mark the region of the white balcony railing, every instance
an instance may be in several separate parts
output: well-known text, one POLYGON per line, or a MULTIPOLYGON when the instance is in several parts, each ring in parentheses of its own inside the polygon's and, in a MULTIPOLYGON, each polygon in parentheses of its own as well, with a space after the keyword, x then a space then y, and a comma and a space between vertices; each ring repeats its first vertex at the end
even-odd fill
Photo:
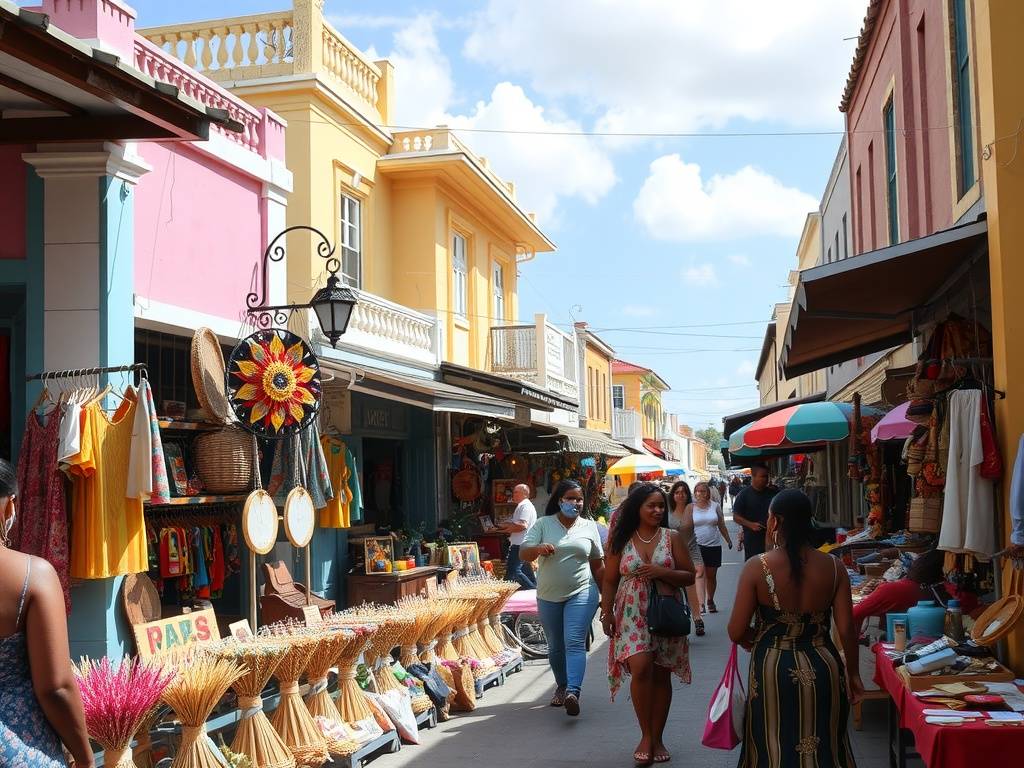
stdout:
POLYGON ((440 361, 440 346, 439 325, 436 318, 418 312, 365 291, 356 290, 358 301, 353 309, 348 328, 342 339, 341 344, 362 348, 372 352, 434 365, 440 361))
POLYGON ((537 315, 535 325, 496 326, 490 329, 488 346, 489 370, 494 373, 526 382, 573 400, 579 399, 579 388, 577 370, 577 351, 575 338, 563 332, 546 321, 543 315, 537 315))
POLYGON ((612 421, 612 437, 616 440, 639 450, 642 446, 642 426, 640 413, 634 410, 614 409, 612 421))

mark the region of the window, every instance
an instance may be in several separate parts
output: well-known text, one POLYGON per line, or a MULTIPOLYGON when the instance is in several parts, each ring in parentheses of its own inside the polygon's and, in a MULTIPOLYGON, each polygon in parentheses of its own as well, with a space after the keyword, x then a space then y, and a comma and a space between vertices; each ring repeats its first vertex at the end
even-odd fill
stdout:
POLYGON ((602 414, 602 418, 605 422, 609 420, 608 407, 608 397, 607 374, 602 372, 601 377, 601 392, 602 414))
POLYGON ((356 198, 342 193, 341 200, 342 268, 342 276, 344 283, 357 288, 362 287, 361 276, 361 201, 356 198))
POLYGON ((453 234, 452 247, 453 288, 452 305, 452 312, 465 319, 468 314, 468 275, 467 242, 466 238, 459 234, 453 234))
POLYGON ((504 279, 503 266, 499 263, 495 263, 493 269, 492 281, 493 299, 493 318, 499 324, 505 321, 505 302, 504 279))
POLYGON ((878 244, 876 209, 876 195, 874 153, 873 141, 868 143, 867 154, 868 176, 867 183, 868 205, 869 221, 868 219, 869 246, 866 242, 865 247, 870 247, 872 251, 876 249, 878 244))
POLYGON ((899 223, 898 208, 896 138, 895 133, 894 96, 891 96, 883 109, 883 119, 885 146, 886 197, 887 207, 887 219, 889 239, 889 244, 893 245, 899 242, 899 223))
POLYGON ((612 385, 612 400, 613 408, 621 410, 624 409, 624 385, 612 385))
POLYGON ((840 256, 839 235, 838 230, 834 236, 834 249, 833 251, 836 261, 840 260, 840 256))
MULTIPOLYGON (((848 257, 848 245, 847 222, 847 214, 844 213, 842 217, 842 237, 843 253, 842 258, 844 259, 848 257)), ((858 174, 858 184, 859 182, 859 172, 858 174)), ((838 246, 837 248, 837 257, 838 255, 838 246)))
POLYGON ((597 371, 588 365, 588 385, 589 389, 588 408, 588 416, 591 418, 597 418, 597 371))
POLYGON ((967 0, 953 0, 953 50, 954 126, 957 136, 959 183, 959 192, 962 197, 975 183, 970 65, 970 49, 967 31, 967 0))
POLYGON ((832 250, 830 246, 827 250, 826 257, 826 263, 831 263, 832 259, 832 250))

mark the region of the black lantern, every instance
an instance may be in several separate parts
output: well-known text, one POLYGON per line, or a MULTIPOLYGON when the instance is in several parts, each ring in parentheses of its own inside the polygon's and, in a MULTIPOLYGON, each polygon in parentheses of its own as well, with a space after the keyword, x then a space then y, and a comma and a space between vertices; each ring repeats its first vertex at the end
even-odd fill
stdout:
POLYGON ((316 314, 323 332, 330 342, 332 347, 336 347, 337 342, 346 331, 352 312, 357 300, 354 291, 341 283, 333 270, 328 279, 326 287, 319 290, 313 297, 309 305, 316 314))
POLYGON ((262 299, 257 293, 249 293, 246 299, 247 313, 255 317, 258 327, 267 328, 273 325, 284 326, 288 321, 287 311, 298 309, 313 309, 324 334, 334 348, 346 330, 354 307, 357 302, 357 293, 351 288, 343 284, 337 276, 342 264, 334 255, 334 248, 323 233, 311 226, 297 225, 285 229, 268 244, 264 254, 262 280, 264 295, 262 299), (317 291, 308 304, 266 305, 269 261, 282 261, 285 255, 284 245, 277 242, 293 230, 303 230, 311 232, 319 238, 316 248, 317 254, 328 261, 326 265, 329 275, 326 286, 317 291))

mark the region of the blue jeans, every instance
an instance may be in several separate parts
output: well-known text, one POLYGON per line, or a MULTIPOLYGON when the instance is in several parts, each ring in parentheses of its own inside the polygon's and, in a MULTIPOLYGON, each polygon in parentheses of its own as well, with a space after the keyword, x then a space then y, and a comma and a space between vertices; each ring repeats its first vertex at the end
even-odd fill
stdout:
POLYGON ((586 643, 599 602, 599 592, 596 584, 592 581, 589 587, 564 602, 554 602, 538 599, 538 610, 548 643, 548 660, 558 687, 579 696, 586 668, 586 643))
POLYGON ((536 589, 537 585, 532 568, 522 562, 519 558, 520 545, 510 545, 506 562, 506 579, 517 582, 525 589, 536 589))

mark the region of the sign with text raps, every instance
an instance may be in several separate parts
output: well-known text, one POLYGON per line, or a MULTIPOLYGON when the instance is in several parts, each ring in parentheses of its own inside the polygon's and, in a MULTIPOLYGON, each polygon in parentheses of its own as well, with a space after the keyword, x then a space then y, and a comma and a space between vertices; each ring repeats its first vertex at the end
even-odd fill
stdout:
POLYGON ((216 642, 219 638, 217 619, 213 609, 205 609, 132 626, 136 640, 138 655, 144 659, 150 659, 166 653, 187 648, 191 646, 216 642))

